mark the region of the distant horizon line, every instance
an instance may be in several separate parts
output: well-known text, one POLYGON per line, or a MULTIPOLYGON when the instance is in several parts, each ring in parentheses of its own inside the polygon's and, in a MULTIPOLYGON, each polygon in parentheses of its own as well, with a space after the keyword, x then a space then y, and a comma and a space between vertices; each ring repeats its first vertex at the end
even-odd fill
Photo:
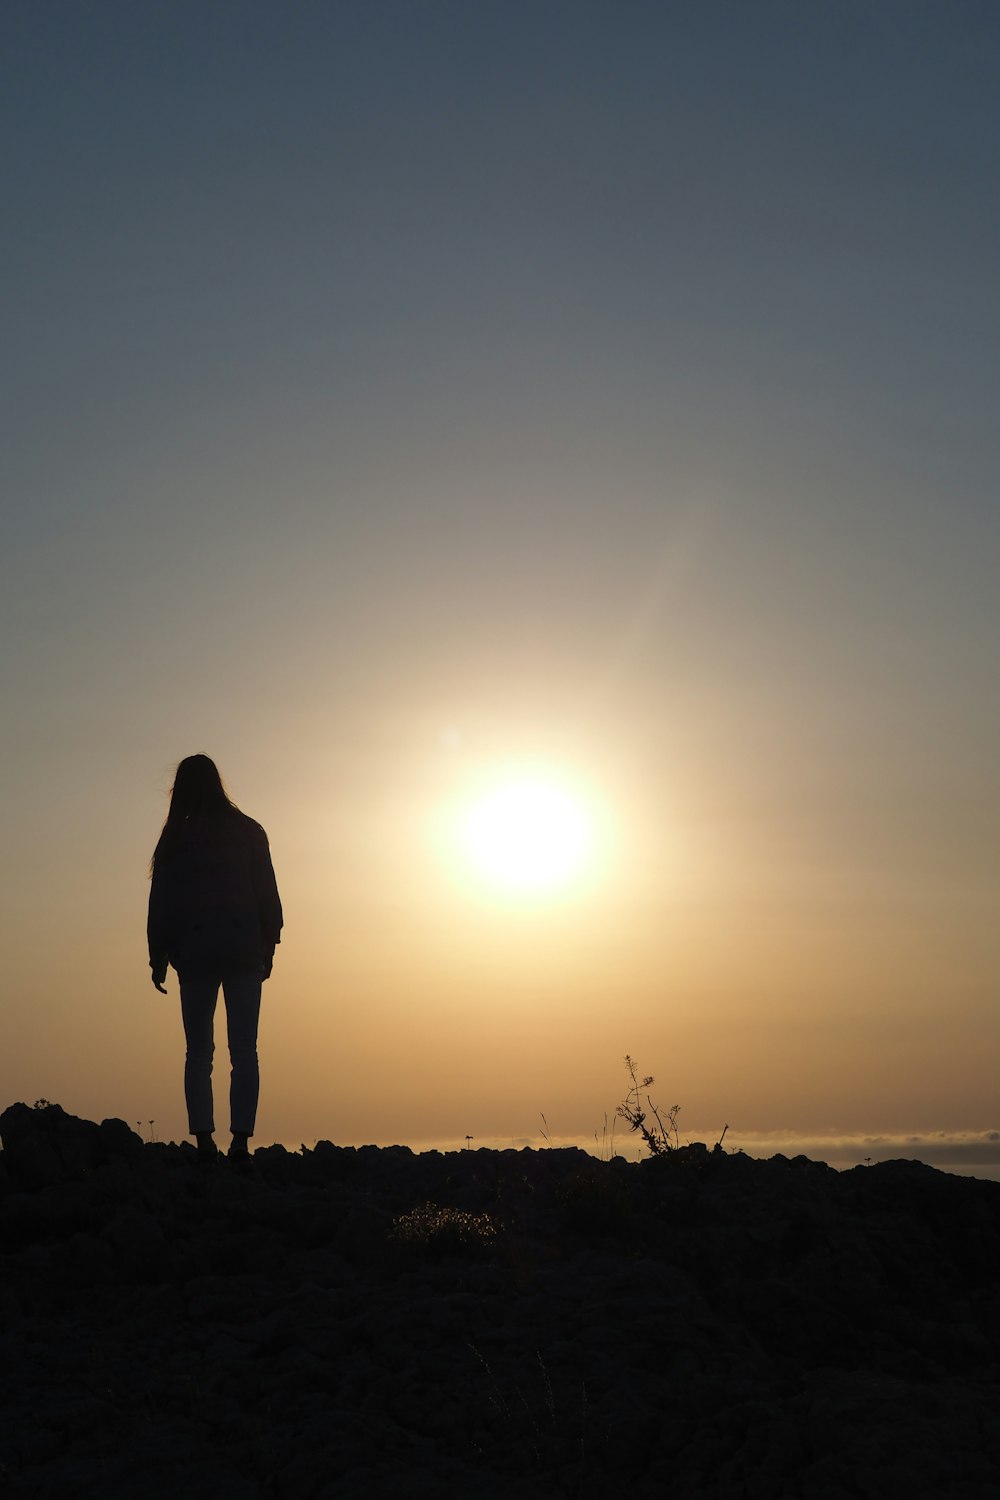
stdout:
MULTIPOLYGON (((782 1131, 736 1134, 730 1129, 722 1144, 729 1154, 741 1152, 750 1156, 807 1155, 814 1159, 862 1164, 867 1160, 885 1160, 905 1157, 1000 1166, 1000 1131, 867 1133, 861 1134, 782 1131)), ((611 1135, 609 1130, 606 1149, 600 1136, 556 1134, 508 1137, 471 1135, 464 1139, 419 1138, 408 1141, 341 1141, 334 1144, 391 1146, 406 1145, 413 1151, 453 1151, 467 1148, 501 1150, 579 1148, 597 1157, 610 1155, 611 1135)), ((641 1140, 626 1129, 615 1133, 613 1154, 629 1160, 644 1159, 648 1154, 641 1140)), ((680 1146, 701 1143, 711 1149, 719 1138, 719 1132, 695 1133, 681 1135, 680 1146)))
MULTIPOLYGON (((899 1159, 917 1160, 935 1168, 1000 1179, 1000 1129, 928 1132, 830 1133, 784 1130, 739 1133, 727 1127, 722 1145, 728 1154, 742 1153, 757 1159, 803 1156, 841 1169, 899 1159)), ((276 1144, 291 1152, 315 1148, 318 1142, 329 1139, 336 1147, 389 1149, 397 1145, 417 1154, 436 1152, 578 1149, 600 1161, 615 1155, 633 1163, 647 1158, 648 1153, 642 1140, 625 1126, 613 1132, 565 1135, 550 1131, 526 1135, 419 1136, 408 1139, 334 1139, 321 1133, 306 1141, 288 1136, 269 1138, 263 1131, 254 1136, 254 1149, 276 1144)), ((146 1143, 182 1144, 188 1137, 159 1136, 153 1122, 124 1122, 146 1143)), ((711 1150, 722 1133, 715 1129, 703 1133, 695 1129, 680 1135, 680 1146, 702 1143, 711 1150)))
MULTIPOLYGON (((757 1159, 804 1156, 841 1169, 893 1160, 917 1160, 935 1168, 975 1175, 974 1169, 987 1169, 979 1174, 1000 1180, 1000 1130, 975 1132, 909 1132, 854 1135, 779 1131, 738 1135, 729 1130, 722 1145, 729 1154, 742 1153, 757 1159)), ((467 1150, 515 1150, 580 1149, 596 1159, 608 1159, 612 1153, 610 1131, 605 1145, 596 1135, 494 1136, 455 1138, 429 1137, 404 1140, 337 1140, 332 1144, 357 1149, 370 1145, 383 1150, 402 1145, 415 1154, 437 1151, 443 1154, 467 1150)), ((626 1129, 615 1133, 613 1154, 631 1162, 647 1159, 648 1153, 641 1140, 626 1129)), ((692 1134, 681 1137, 681 1146, 703 1142, 710 1150, 718 1139, 718 1133, 692 1134)), ((330 1138, 319 1135, 310 1143, 281 1141, 287 1150, 313 1149, 319 1141, 330 1138)))

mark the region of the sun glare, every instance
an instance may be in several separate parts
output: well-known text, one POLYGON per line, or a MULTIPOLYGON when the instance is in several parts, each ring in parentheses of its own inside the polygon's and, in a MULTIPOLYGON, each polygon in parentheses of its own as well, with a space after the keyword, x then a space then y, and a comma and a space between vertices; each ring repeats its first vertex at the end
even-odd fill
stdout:
POLYGON ((481 793, 466 811, 463 829, 465 852, 474 869, 492 886, 513 893, 529 894, 557 892, 570 886, 585 870, 591 853, 594 829, 585 805, 569 788, 541 777, 521 776, 504 780, 481 793))

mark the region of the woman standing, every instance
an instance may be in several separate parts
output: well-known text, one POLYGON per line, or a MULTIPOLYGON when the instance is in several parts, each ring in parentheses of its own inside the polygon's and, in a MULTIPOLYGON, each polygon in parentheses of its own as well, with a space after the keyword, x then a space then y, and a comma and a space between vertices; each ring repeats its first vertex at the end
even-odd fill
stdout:
POLYGON ((230 801, 216 766, 205 754, 184 758, 177 767, 167 818, 152 858, 148 926, 149 953, 153 985, 164 994, 168 963, 178 972, 186 1048, 184 1081, 189 1127, 203 1159, 215 1158, 212 1076, 215 1012, 220 984, 224 994, 231 1065, 231 1158, 246 1158, 255 1123, 259 1086, 257 1035, 262 981, 268 978, 284 921, 265 831, 230 801))

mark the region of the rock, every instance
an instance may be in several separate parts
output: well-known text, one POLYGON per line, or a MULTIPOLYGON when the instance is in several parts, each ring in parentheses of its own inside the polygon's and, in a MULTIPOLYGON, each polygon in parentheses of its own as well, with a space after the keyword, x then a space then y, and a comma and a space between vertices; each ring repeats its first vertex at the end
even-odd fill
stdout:
POLYGON ((142 1143, 121 1120, 107 1119, 100 1125, 68 1114, 57 1104, 45 1104, 29 1108, 25 1103, 17 1103, 7 1108, 0 1117, 0 1138, 2 1142, 5 1173, 15 1187, 30 1189, 81 1178, 115 1156, 132 1154, 142 1143))

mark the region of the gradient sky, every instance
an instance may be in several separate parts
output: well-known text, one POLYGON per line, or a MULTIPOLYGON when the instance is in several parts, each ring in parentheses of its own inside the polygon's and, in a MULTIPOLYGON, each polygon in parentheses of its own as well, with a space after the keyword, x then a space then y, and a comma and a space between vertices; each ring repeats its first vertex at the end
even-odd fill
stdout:
POLYGON ((267 827, 286 911, 286 933, 264 1001, 259 1141, 516 1142, 591 1137, 624 1092, 626 1050, 681 1110, 682 1133, 743 1143, 919 1136, 926 1153, 999 1160, 1000 639, 997 368, 1000 351, 1000 13, 994 3, 501 0, 310 3, 7 0, 2 12, 4 379, 2 626, 3 831, 0 1104, 43 1096, 92 1118, 154 1119, 161 1138, 184 1135, 176 976, 165 999, 149 983, 144 944, 146 869, 178 758, 198 750, 215 757, 236 800, 267 827), (537 766, 580 787, 600 818, 600 854, 586 880, 546 900, 498 899, 463 866, 441 831, 480 780, 509 764, 537 766))

